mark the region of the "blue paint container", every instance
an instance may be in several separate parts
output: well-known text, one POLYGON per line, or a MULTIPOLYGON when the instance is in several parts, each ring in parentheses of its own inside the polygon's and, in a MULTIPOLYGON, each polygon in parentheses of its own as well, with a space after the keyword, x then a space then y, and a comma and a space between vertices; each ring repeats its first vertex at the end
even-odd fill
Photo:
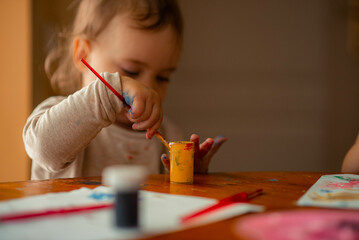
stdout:
POLYGON ((119 228, 131 229, 135 229, 139 227, 140 223, 140 215, 139 208, 138 195, 140 187, 140 184, 144 182, 148 175, 146 169, 142 166, 130 165, 118 166, 112 166, 105 169, 103 173, 103 182, 107 185, 114 189, 115 193, 115 206, 114 217, 115 225, 119 228))

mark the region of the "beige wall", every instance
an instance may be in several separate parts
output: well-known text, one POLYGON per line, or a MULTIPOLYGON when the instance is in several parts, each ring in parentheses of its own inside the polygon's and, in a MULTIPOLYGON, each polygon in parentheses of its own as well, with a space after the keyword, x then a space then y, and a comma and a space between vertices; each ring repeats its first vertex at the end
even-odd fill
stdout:
POLYGON ((10 181, 25 180, 29 178, 29 169, 30 163, 25 153, 22 137, 22 130, 30 110, 31 103, 30 98, 31 71, 30 68, 30 42, 31 27, 30 8, 30 0, 0 0, 0 71, 1 75, 0 98, 1 119, 0 124, 0 181, 10 181))
POLYGON ((203 138, 220 134, 226 135, 229 140, 218 153, 210 167, 210 171, 251 171, 262 170, 297 171, 338 171, 345 154, 354 141, 359 129, 359 63, 358 56, 352 56, 348 51, 348 11, 351 9, 358 14, 358 1, 319 0, 290 1, 286 0, 265 1, 211 0, 202 1, 180 0, 185 22, 185 38, 181 63, 171 83, 165 107, 167 114, 183 128, 188 138, 191 132, 200 133, 203 138))

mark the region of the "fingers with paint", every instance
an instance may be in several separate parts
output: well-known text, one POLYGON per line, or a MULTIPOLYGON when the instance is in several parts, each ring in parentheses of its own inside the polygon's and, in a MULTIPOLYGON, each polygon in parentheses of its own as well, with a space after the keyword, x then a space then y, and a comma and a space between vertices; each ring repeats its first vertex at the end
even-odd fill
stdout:
POLYGON ((123 76, 121 77, 122 87, 123 92, 122 95, 113 88, 104 78, 83 59, 80 59, 118 98, 122 101, 124 105, 128 110, 126 116, 130 121, 134 123, 131 127, 135 130, 147 130, 146 138, 150 139, 157 133, 158 136, 161 136, 161 142, 164 138, 156 131, 160 126, 163 119, 163 114, 161 104, 161 100, 159 94, 145 85, 129 77, 123 76))
POLYGON ((135 130, 147 130, 146 136, 149 140, 152 138, 161 124, 163 119, 163 115, 160 98, 156 91, 147 87, 141 83, 135 80, 128 77, 122 77, 122 85, 123 95, 126 101, 131 107, 126 113, 126 117, 133 123, 132 128, 135 130))

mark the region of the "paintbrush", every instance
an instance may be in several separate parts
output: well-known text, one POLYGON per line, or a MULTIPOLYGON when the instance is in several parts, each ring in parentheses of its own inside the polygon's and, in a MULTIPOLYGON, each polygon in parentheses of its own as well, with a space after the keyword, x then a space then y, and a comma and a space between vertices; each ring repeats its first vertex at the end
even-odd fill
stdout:
POLYGON ((255 191, 250 193, 243 192, 224 198, 220 200, 215 204, 208 207, 200 210, 188 215, 181 218, 181 223, 185 223, 198 217, 214 211, 232 204, 241 202, 244 203, 249 202, 249 200, 253 198, 262 194, 263 194, 263 189, 259 189, 255 191))
POLYGON ((25 213, 20 213, 4 215, 0 216, 0 223, 8 222, 12 221, 28 219, 42 217, 48 216, 57 215, 71 214, 81 212, 86 212, 96 210, 112 208, 114 207, 114 204, 110 203, 112 204, 105 204, 95 205, 83 206, 67 208, 51 209, 49 210, 33 211, 25 213))
MULTIPOLYGON (((113 92, 123 103, 126 107, 130 108, 132 107, 128 104, 126 102, 123 96, 112 87, 103 77, 99 74, 83 59, 80 60, 97 76, 112 92, 113 92)), ((162 134, 160 134, 157 130, 154 135, 165 145, 168 150, 170 149, 168 141, 164 138, 162 134)))

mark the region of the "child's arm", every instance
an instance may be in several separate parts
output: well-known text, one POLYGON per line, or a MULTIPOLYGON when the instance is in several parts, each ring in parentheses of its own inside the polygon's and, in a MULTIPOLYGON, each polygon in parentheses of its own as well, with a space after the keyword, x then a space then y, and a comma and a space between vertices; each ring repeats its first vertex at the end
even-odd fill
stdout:
MULTIPOLYGON (((103 128, 108 126, 116 121, 116 117, 124 108, 123 103, 111 92, 106 87, 101 81, 97 80, 87 86, 57 103, 51 103, 51 99, 42 104, 30 115, 24 128, 23 135, 26 150, 29 156, 49 172, 56 172, 63 169, 77 158, 79 154, 103 128)), ((147 89, 140 83, 129 78, 121 77, 122 85, 118 74, 111 74, 105 73, 104 76, 109 83, 118 91, 128 96, 131 100, 133 114, 131 120, 137 124, 133 127, 142 130, 149 128, 156 131, 162 120, 162 111, 159 96, 152 90, 147 89)))
POLYGON ((356 141, 349 151, 348 152, 345 157, 342 166, 342 172, 354 172, 359 173, 359 136, 358 134, 356 141))
MULTIPOLYGON (((199 144, 199 136, 195 134, 192 134, 190 140, 194 142, 195 143, 194 164, 194 172, 197 173, 207 173, 210 162, 213 156, 218 150, 223 143, 227 140, 227 137, 222 136, 218 136, 213 139, 212 138, 208 138, 201 144, 199 144)), ((167 155, 168 154, 162 154, 161 159, 161 160, 167 171, 169 171, 170 167, 170 161, 167 155)))

